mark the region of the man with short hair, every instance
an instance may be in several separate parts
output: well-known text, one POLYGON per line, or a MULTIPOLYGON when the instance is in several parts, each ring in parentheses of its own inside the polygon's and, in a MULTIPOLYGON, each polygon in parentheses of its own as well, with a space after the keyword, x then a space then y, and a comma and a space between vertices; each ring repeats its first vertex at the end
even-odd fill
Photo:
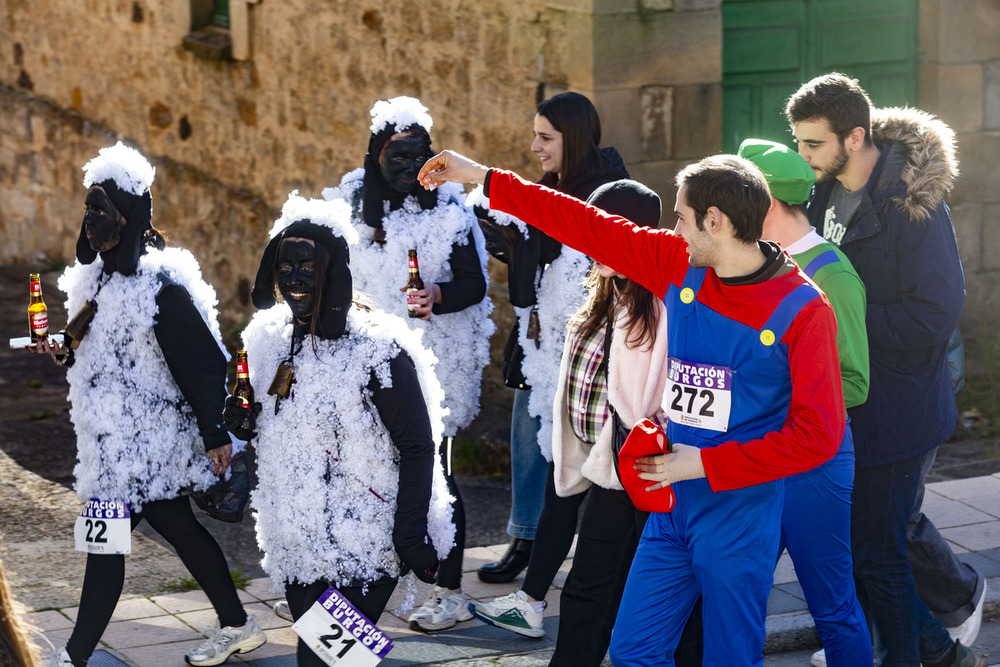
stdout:
MULTIPOLYGON (((830 664, 836 666, 862 665, 872 662, 872 645, 867 623, 856 596, 852 572, 851 539, 851 496, 854 474, 854 448, 850 424, 834 458, 812 470, 787 478, 782 516, 782 546, 787 547, 830 664)), ((763 223, 763 238, 777 242, 828 297, 837 317, 837 342, 845 406, 848 410, 865 402, 868 392, 868 348, 865 324, 865 288, 850 262, 833 244, 823 239, 810 224, 805 210, 816 176, 807 162, 787 146, 762 139, 746 139, 737 152, 755 164, 763 172, 771 193, 771 204, 763 223)))
POLYGON ((639 283, 664 300, 667 310, 669 371, 665 405, 671 420, 666 434, 673 442, 673 453, 638 458, 635 467, 618 469, 631 498, 661 505, 648 520, 629 575, 612 639, 611 656, 615 665, 668 665, 697 596, 704 597, 705 665, 762 665, 767 601, 778 547, 783 490, 781 478, 814 468, 834 455, 844 434, 845 416, 836 346, 836 325, 830 303, 775 244, 760 241, 762 223, 771 199, 759 169, 738 156, 713 156, 685 169, 677 176, 676 230, 642 228, 507 172, 488 169, 448 150, 429 160, 419 175, 426 188, 448 181, 484 182, 491 207, 516 216, 639 283))
MULTIPOLYGON (((870 356, 870 388, 868 401, 849 410, 855 443, 856 467, 852 514, 852 544, 859 599, 875 631, 879 665, 982 665, 960 641, 954 641, 919 598, 907 552, 907 530, 911 515, 918 516, 923 480, 938 447, 953 431, 958 416, 947 363, 947 342, 958 323, 965 297, 964 277, 950 212, 943 199, 957 175, 953 131, 930 115, 913 109, 872 109, 871 101, 856 80, 834 72, 805 83, 790 99, 785 110, 801 154, 817 174, 817 185, 807 210, 811 223, 849 258, 867 288, 867 325, 870 356)), ((953 556, 930 522, 923 518, 924 545, 935 536, 949 559, 953 556)), ((956 561, 940 563, 966 575, 975 582, 975 573, 956 561)), ((972 583, 971 607, 982 596, 983 584, 972 583)))

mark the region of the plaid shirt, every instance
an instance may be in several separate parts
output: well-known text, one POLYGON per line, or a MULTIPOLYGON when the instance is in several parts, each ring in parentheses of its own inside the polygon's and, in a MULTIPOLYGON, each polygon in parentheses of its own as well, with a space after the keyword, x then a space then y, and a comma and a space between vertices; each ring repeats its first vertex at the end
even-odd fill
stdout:
POLYGON ((601 364, 604 354, 605 329, 601 328, 593 336, 586 338, 579 336, 578 331, 572 332, 572 340, 566 388, 567 409, 571 426, 575 436, 582 441, 591 444, 595 443, 601 430, 609 417, 607 393, 607 374, 601 364))

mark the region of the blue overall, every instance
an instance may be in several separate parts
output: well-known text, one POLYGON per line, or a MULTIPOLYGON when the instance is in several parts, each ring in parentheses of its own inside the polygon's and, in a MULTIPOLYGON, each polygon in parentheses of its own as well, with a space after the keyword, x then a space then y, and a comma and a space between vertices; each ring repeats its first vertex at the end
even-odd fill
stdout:
MULTIPOLYGON (((651 513, 631 567, 612 638, 611 659, 616 666, 674 665, 673 653, 697 598, 703 596, 704 665, 762 665, 767 601, 772 584, 775 556, 778 552, 784 484, 781 480, 713 493, 706 478, 675 483, 676 505, 671 513, 651 513)), ((781 429, 787 415, 792 391, 787 346, 780 341, 803 305, 820 296, 814 285, 802 284, 778 303, 762 329, 752 328, 699 303, 697 296, 708 270, 690 268, 681 287, 671 284, 664 298, 668 314, 669 353, 672 359, 731 370, 731 409, 725 432, 694 427, 672 420, 666 431, 671 441, 706 448, 729 441, 745 442, 781 429)), ((670 386, 664 404, 671 401, 670 386)))
MULTIPOLYGON (((850 516, 854 474, 854 449, 851 429, 848 423, 838 453, 829 461, 812 470, 785 479, 785 500, 781 523, 782 550, 787 548, 826 654, 827 664, 833 667, 868 665, 873 662, 872 645, 866 619, 856 596, 851 549, 850 516)), ((829 251, 817 256, 802 270, 811 277, 826 263, 840 261, 836 253, 829 251)))

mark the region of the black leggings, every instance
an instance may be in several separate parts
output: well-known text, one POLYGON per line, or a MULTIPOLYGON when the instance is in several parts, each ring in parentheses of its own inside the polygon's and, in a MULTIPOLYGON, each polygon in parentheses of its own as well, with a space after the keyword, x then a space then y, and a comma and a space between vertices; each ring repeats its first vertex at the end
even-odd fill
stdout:
POLYGON ((554 465, 549 463, 543 506, 539 520, 529 562, 522 587, 526 594, 537 600, 544 600, 555 576, 570 550, 577 526, 578 511, 586 495, 586 491, 567 497, 561 497, 557 495, 554 484, 554 465))
MULTIPOLYGON (((362 587, 343 587, 337 589, 352 605, 373 623, 377 624, 379 618, 395 588, 397 581, 395 579, 367 585, 367 593, 363 592, 362 587)), ((285 584, 285 596, 294 619, 298 620, 319 598, 332 585, 324 580, 306 584, 285 584)), ((325 667, 326 663, 315 654, 309 646, 299 639, 296 654, 298 667, 325 667)))
MULTIPOLYGON (((132 531, 144 519, 175 549, 185 566, 207 595, 219 618, 220 626, 238 626, 246 622, 247 616, 237 595, 224 554, 212 535, 197 521, 186 496, 170 499, 145 503, 141 513, 133 512, 131 518, 132 531)), ((77 622, 65 648, 76 667, 84 667, 108 625, 123 589, 125 573, 125 557, 121 555, 102 555, 88 554, 77 622)))
POLYGON ((460 588, 465 542, 466 524, 464 506, 459 490, 451 470, 451 464, 447 445, 450 438, 445 438, 440 447, 440 455, 445 468, 445 477, 448 489, 455 499, 453 506, 453 521, 456 527, 455 546, 441 562, 437 578, 439 586, 454 590, 460 588))

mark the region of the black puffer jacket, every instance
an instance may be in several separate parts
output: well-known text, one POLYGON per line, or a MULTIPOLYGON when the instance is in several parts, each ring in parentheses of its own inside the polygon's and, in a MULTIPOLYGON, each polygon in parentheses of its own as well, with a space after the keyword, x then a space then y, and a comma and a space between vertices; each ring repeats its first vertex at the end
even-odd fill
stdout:
MULTIPOLYGON (((478 211, 488 250, 492 256, 508 265, 509 302, 515 307, 530 307, 536 303, 536 273, 560 256, 562 244, 534 228, 529 227, 527 237, 514 227, 498 225, 482 211, 478 211)), ((554 177, 548 174, 539 181, 543 185, 554 187, 584 202, 600 185, 629 177, 621 157, 613 147, 602 148, 603 167, 565 190, 555 186, 554 177)), ((528 389, 521 367, 523 351, 518 343, 516 324, 508 336, 503 355, 503 376, 508 387, 528 389)))

